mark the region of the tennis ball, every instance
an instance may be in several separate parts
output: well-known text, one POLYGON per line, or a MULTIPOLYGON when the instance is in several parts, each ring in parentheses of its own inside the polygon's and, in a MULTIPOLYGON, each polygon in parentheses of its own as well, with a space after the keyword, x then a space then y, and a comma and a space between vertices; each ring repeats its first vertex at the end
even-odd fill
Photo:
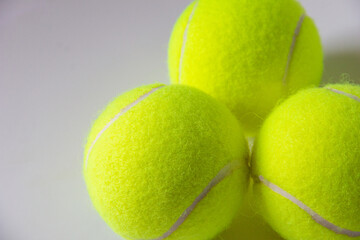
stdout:
POLYGON ((295 94, 274 110, 264 124, 255 143, 252 161, 252 173, 257 183, 253 186, 259 211, 271 226, 286 239, 299 240, 325 239, 329 240, 360 239, 360 103, 360 86, 345 84, 337 84, 324 87, 305 90, 295 94))
POLYGON ((242 123, 247 134, 252 135, 257 131, 263 120, 280 99, 302 88, 314 85, 318 85, 321 79, 323 67, 323 54, 319 34, 313 21, 298 2, 293 0, 195 0, 182 14, 175 25, 169 42, 168 63, 171 82, 188 85, 198 88, 226 104, 242 123))
POLYGON ((203 240, 212 238, 229 224, 240 207, 247 187, 248 177, 248 155, 247 144, 237 120, 226 107, 204 93, 190 87, 177 85, 167 86, 156 84, 137 88, 120 96, 108 105, 92 127, 85 150, 84 174, 90 196, 95 207, 102 217, 115 232, 127 239, 174 239, 203 240))

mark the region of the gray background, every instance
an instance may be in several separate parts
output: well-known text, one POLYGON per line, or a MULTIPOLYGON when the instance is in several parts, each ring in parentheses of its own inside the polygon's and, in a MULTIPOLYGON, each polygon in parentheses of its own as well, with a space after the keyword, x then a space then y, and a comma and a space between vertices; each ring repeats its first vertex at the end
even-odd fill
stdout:
MULTIPOLYGON (((168 83, 167 63, 167 42, 174 22, 190 0, 135 0, 131 1, 117 0, 108 0, 102 1, 86 0, 0 0, 0 202, 0 240, 31 240, 120 239, 103 222, 94 210, 88 197, 82 175, 82 154, 84 142, 92 120, 96 117, 100 109, 113 97, 127 90, 143 84, 148 84, 157 81, 168 83)), ((360 0, 302 0, 310 16, 314 18, 321 32, 326 54, 324 80, 333 82, 340 78, 351 78, 360 82, 360 0)))

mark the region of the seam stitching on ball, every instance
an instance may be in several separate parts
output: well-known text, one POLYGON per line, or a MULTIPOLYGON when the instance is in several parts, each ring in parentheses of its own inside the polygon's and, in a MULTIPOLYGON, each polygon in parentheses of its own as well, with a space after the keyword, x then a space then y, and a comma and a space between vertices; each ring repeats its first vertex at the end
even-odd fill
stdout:
POLYGON ((192 20, 196 9, 198 5, 199 1, 197 1, 194 6, 188 20, 184 33, 183 38, 183 42, 182 44, 180 57, 179 62, 179 67, 178 72, 179 70, 178 77, 178 83, 181 83, 181 74, 183 61, 183 57, 185 53, 185 49, 187 40, 188 33, 190 24, 192 20))
POLYGON ((294 51, 296 46, 297 39, 298 37, 306 15, 305 13, 301 15, 299 20, 298 21, 296 28, 294 32, 292 41, 290 49, 288 55, 286 66, 283 78, 283 85, 286 85, 287 83, 287 79, 293 56, 294 51))
POLYGON ((88 160, 91 152, 95 144, 101 136, 117 119, 128 111, 140 102, 156 91, 165 86, 160 86, 155 88, 154 88, 139 97, 133 102, 128 105, 122 109, 121 108, 120 112, 115 115, 105 126, 97 135, 95 139, 92 143, 88 151, 86 158, 85 164, 85 168, 87 168, 88 160))
POLYGON ((204 189, 196 198, 193 202, 181 215, 178 219, 171 227, 168 231, 161 236, 152 240, 162 240, 168 237, 178 229, 181 225, 188 217, 191 213, 196 207, 202 199, 204 199, 211 190, 224 179, 228 176, 232 174, 233 172, 241 167, 241 162, 237 160, 238 161, 233 161, 229 163, 218 172, 218 173, 210 182, 204 189))
POLYGON ((340 94, 355 100, 359 102, 360 102, 360 98, 352 94, 341 91, 336 89, 330 88, 324 88, 338 94, 340 94))
POLYGON ((293 196, 289 193, 282 189, 278 186, 265 179, 263 176, 258 177, 261 183, 262 183, 274 192, 278 194, 287 199, 295 204, 311 216, 314 221, 326 228, 338 234, 341 234, 346 235, 350 237, 358 237, 360 236, 360 232, 350 230, 343 228, 340 227, 328 221, 318 214, 313 210, 302 202, 293 196))

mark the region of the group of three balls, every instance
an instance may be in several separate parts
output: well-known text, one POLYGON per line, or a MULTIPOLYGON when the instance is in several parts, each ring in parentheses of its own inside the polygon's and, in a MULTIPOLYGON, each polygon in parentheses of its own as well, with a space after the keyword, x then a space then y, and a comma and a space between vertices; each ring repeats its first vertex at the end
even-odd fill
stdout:
POLYGON ((116 233, 129 240, 205 240, 212 239, 229 225, 238 212, 246 194, 250 178, 254 180, 253 190, 257 210, 282 237, 289 239, 360 239, 360 115, 360 87, 349 84, 340 84, 316 88, 321 79, 323 64, 322 48, 316 27, 299 3, 293 0, 196 0, 181 15, 174 28, 169 47, 169 68, 172 85, 155 84, 136 88, 118 97, 109 104, 94 123, 89 135, 85 151, 84 174, 90 196, 97 211, 116 233), (251 156, 245 136, 256 136, 251 156))

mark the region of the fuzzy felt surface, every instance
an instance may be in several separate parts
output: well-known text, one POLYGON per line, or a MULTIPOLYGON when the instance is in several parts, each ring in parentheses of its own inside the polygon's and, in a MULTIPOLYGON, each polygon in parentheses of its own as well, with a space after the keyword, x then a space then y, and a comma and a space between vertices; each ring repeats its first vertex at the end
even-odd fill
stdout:
MULTIPOLYGON (((341 228, 359 232, 360 226, 360 101, 355 99, 360 96, 360 86, 345 84, 341 84, 305 90, 295 94, 274 110, 264 124, 255 143, 252 161, 252 173, 255 179, 259 176, 262 176, 299 200, 323 218, 341 228), (354 98, 347 96, 346 93, 351 94, 354 98), (343 94, 332 91, 340 90, 343 94)), ((311 216, 288 199, 273 191, 262 183, 258 182, 253 186, 259 211, 271 226, 286 239, 299 240, 321 240, 360 239, 360 237, 349 237, 343 234, 336 233, 314 221, 311 216)))
POLYGON ((151 90, 160 86, 160 83, 134 89, 114 99, 105 109, 93 124, 85 150, 84 174, 90 196, 95 207, 102 217, 114 231, 127 239, 156 239, 168 231, 177 220, 222 168, 232 161, 239 160, 241 167, 217 184, 196 207, 182 225, 171 235, 167 239, 199 240, 212 238, 229 224, 241 205, 248 183, 248 172, 247 163, 248 153, 247 144, 240 126, 235 118, 226 107, 204 93, 190 87, 178 85, 164 86, 147 95, 151 90), (107 128, 97 140, 91 150, 88 159, 86 156, 98 135, 120 111, 144 94, 146 97, 130 108, 107 128))
POLYGON ((230 226, 222 233, 213 240, 242 240, 240 239, 249 240, 283 240, 264 220, 261 216, 256 206, 256 202, 253 193, 253 181, 250 181, 249 188, 245 198, 243 206, 240 209, 237 216, 230 226))
POLYGON ((321 79, 323 67, 323 54, 320 38, 313 20, 307 15, 300 24, 298 23, 306 12, 296 0, 195 0, 182 14, 175 25, 170 39, 168 53, 168 65, 172 83, 184 84, 199 88, 227 105, 242 123, 246 132, 250 135, 257 131, 263 120, 275 105, 288 95, 302 88, 314 85, 318 85, 321 79), (299 27, 299 33, 295 34, 297 27, 299 27))

